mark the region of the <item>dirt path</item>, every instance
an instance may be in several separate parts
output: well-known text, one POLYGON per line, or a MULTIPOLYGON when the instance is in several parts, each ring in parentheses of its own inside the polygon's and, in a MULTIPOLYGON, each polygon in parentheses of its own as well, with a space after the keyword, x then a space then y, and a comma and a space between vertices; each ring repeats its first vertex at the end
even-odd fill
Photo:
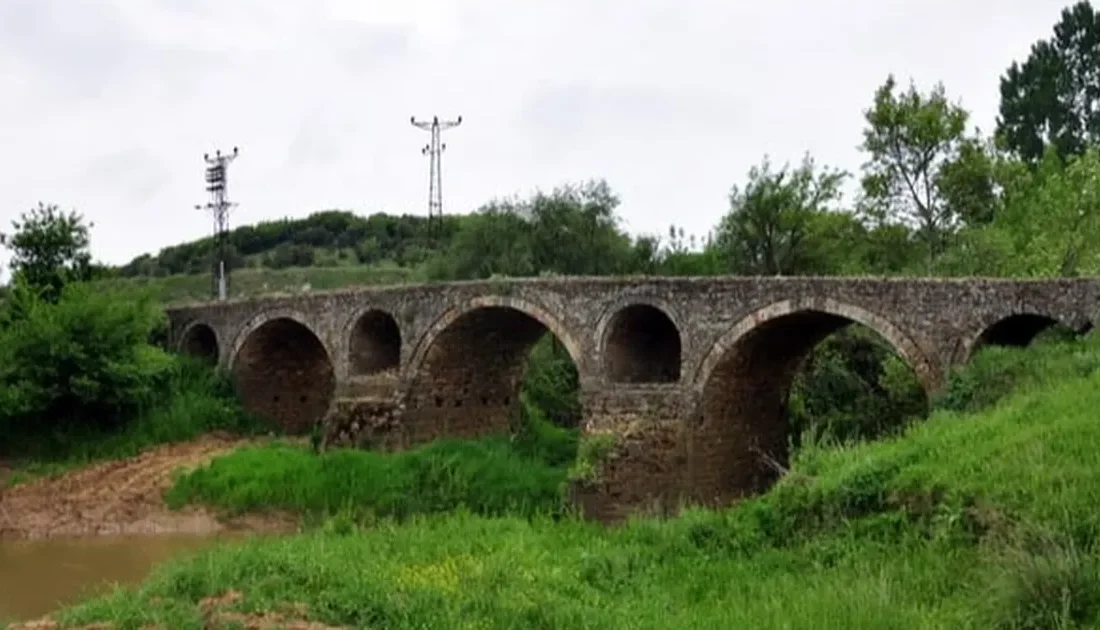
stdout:
POLYGON ((157 447, 132 458, 100 463, 53 478, 37 480, 0 491, 0 539, 34 539, 64 536, 85 536, 119 534, 206 533, 230 529, 285 530, 292 525, 289 519, 252 517, 231 521, 222 520, 206 509, 191 507, 176 511, 169 511, 162 498, 163 492, 171 483, 173 472, 179 468, 192 469, 213 458, 250 442, 214 434, 189 442, 157 447))

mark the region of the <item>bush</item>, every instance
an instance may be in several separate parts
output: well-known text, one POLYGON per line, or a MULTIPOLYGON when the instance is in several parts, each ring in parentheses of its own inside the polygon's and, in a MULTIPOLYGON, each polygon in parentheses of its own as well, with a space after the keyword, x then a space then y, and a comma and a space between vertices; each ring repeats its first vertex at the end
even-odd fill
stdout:
POLYGON ((532 348, 523 381, 523 394, 529 402, 523 408, 539 410, 545 420, 556 426, 574 428, 578 427, 582 416, 579 394, 579 380, 578 373, 572 359, 562 343, 553 334, 546 334, 532 348))
POLYGON ((147 296, 121 296, 82 284, 69 284, 63 290, 56 304, 46 302, 24 285, 16 287, 3 313, 0 343, 0 455, 27 457, 80 457, 97 455, 130 454, 146 445, 189 438, 213 428, 240 429, 256 425, 241 409, 226 379, 195 360, 169 353, 149 343, 163 328, 163 315, 147 296))
POLYGON ((897 433, 912 419, 927 416, 928 402, 921 384, 913 371, 880 336, 865 327, 852 326, 830 336, 814 349, 803 364, 792 385, 789 406, 790 425, 795 447, 801 447, 801 437, 804 433, 817 439, 826 438, 841 442, 875 439, 897 433))
POLYGON ((161 316, 148 300, 124 301, 109 293, 90 291, 86 285, 76 284, 65 287, 57 304, 46 303, 24 287, 17 290, 15 312, 0 336, 0 431, 9 436, 83 429, 106 430, 117 429, 138 413, 154 404, 165 390, 173 365, 172 356, 146 343, 161 316))

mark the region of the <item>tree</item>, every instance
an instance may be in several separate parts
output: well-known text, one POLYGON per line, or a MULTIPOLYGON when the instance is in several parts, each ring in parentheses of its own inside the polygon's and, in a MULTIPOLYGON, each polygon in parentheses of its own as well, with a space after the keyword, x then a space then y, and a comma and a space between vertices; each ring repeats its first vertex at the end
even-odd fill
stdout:
POLYGON ((766 156, 763 163, 750 169, 746 185, 742 188, 734 185, 729 196, 730 210, 717 227, 715 246, 729 262, 732 272, 752 275, 789 275, 813 271, 806 240, 813 217, 827 210, 830 204, 841 199, 840 186, 848 174, 826 168, 818 170, 808 154, 797 169, 785 164, 779 171, 773 171, 769 160, 766 156))
POLYGON ((11 264, 13 276, 20 278, 33 288, 41 292, 45 298, 53 300, 59 296, 61 288, 69 282, 87 280, 91 278, 93 270, 89 248, 89 234, 90 224, 86 224, 83 217, 75 211, 63 212, 55 205, 47 205, 40 202, 37 207, 21 215, 20 219, 12 222, 14 232, 3 242, 13 253, 11 264))
POLYGON ((1000 85, 1001 101, 996 133, 1002 144, 1022 159, 1034 165, 1042 158, 1046 144, 1054 145, 1059 156, 1080 155, 1088 145, 1100 143, 1100 12, 1095 11, 1088 0, 1081 0, 1071 7, 1065 8, 1051 38, 1034 44, 1026 61, 1022 65, 1014 61, 1001 78, 1000 85))
POLYGON ((438 279, 459 279, 486 278, 496 274, 519 277, 547 273, 570 275, 598 275, 630 272, 637 267, 637 251, 629 236, 620 230, 616 211, 619 201, 604 181, 594 181, 576 185, 561 186, 549 193, 538 192, 529 199, 494 200, 465 219, 445 252, 433 261, 428 275, 438 279))
POLYGON ((999 243, 1007 249, 1002 257, 1008 273, 1015 276, 1042 277, 1094 274, 1100 271, 1100 150, 1093 147, 1080 156, 1072 156, 1065 160, 1058 156, 1057 147, 1051 146, 1035 168, 1025 168, 1018 164, 1007 163, 1003 167, 1001 177, 1005 191, 1004 209, 1001 216, 993 226, 995 233, 986 235, 986 240, 999 243))
POLYGON ((963 215, 983 216, 973 205, 988 202, 992 194, 989 169, 975 162, 981 155, 976 140, 967 138, 965 132, 969 114, 961 106, 948 102, 943 84, 938 84, 926 95, 920 93, 912 82, 907 91, 895 94, 896 81, 892 75, 875 92, 873 106, 864 113, 867 124, 861 148, 871 157, 863 167, 863 212, 879 222, 898 222, 915 227, 928 252, 928 266, 944 250, 947 236, 963 215))

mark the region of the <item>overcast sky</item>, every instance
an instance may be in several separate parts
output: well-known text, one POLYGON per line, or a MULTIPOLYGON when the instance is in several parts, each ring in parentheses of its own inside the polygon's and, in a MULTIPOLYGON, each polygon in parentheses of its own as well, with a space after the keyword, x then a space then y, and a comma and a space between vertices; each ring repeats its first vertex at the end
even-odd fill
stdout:
POLYGON ((728 191, 766 153, 776 162, 797 161, 807 150, 823 163, 855 171, 860 165, 861 113, 888 72, 926 87, 941 79, 984 130, 992 128, 998 101, 998 77, 1013 59, 1024 59, 1033 40, 1048 37, 1065 0, 450 0, 0 0, 0 230, 39 200, 77 209, 92 222, 95 257, 112 264, 211 232, 210 216, 192 207, 205 201, 202 153, 242 148, 230 172, 235 225, 338 208, 359 212, 426 213, 428 162, 419 152, 429 135, 410 126, 409 116, 465 117, 463 125, 445 134, 444 176, 445 212, 465 213, 492 198, 604 176, 623 199, 621 213, 632 232, 664 232, 672 222, 700 235, 710 230, 726 208, 728 191))

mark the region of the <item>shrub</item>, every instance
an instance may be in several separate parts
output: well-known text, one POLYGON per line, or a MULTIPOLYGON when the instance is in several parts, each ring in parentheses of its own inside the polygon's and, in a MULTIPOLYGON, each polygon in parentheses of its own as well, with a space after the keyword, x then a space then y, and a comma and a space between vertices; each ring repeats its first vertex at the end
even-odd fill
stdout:
POLYGON ((146 343, 161 316, 148 299, 124 301, 109 293, 92 291, 86 285, 74 284, 65 287, 56 305, 45 302, 24 288, 17 289, 18 314, 9 319, 0 337, 0 432, 8 436, 43 434, 76 429, 101 430, 117 429, 141 411, 153 405, 165 391, 173 366, 173 357, 146 343))
POLYGON ((15 287, 0 326, 0 454, 27 457, 80 457, 97 455, 128 454, 146 445, 189 438, 215 427, 240 431, 255 424, 242 410, 226 378, 193 359, 175 355, 149 343, 163 328, 163 315, 148 296, 130 294, 127 298, 80 283, 65 286, 56 304, 45 301, 24 285, 15 287))

